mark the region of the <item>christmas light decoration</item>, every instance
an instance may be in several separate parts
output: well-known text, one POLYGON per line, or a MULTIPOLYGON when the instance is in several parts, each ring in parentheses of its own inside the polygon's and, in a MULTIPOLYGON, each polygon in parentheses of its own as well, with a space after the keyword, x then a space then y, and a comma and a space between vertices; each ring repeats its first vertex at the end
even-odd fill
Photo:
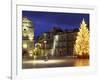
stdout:
POLYGON ((27 44, 25 42, 23 45, 24 50, 25 49, 27 49, 27 44))
POLYGON ((87 25, 84 20, 83 18, 81 25, 80 23, 80 28, 78 33, 77 34, 76 41, 74 47, 75 55, 84 56, 89 56, 89 31, 87 27, 87 25))

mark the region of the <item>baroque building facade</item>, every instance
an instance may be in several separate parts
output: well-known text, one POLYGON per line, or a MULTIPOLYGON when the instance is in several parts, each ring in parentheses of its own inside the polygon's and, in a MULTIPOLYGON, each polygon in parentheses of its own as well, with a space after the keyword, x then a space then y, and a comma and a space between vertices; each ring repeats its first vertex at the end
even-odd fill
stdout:
POLYGON ((34 47, 34 27, 32 21, 27 18, 28 17, 23 17, 22 20, 22 54, 25 55, 32 56, 34 47))
POLYGON ((38 41, 42 46, 42 48, 46 50, 46 53, 50 56, 73 56, 74 55, 73 51, 74 49, 74 45, 75 43, 78 30, 79 29, 71 30, 62 30, 58 28, 53 28, 51 31, 43 33, 42 35, 38 37, 38 41), (43 42, 46 41, 46 43, 43 42))

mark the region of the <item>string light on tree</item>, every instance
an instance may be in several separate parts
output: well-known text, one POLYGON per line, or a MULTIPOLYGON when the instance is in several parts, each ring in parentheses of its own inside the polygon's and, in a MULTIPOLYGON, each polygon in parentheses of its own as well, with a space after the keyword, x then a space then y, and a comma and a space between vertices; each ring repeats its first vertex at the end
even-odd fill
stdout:
POLYGON ((77 36, 74 48, 75 54, 79 56, 89 56, 89 31, 87 27, 87 24, 86 24, 84 19, 83 18, 81 25, 80 23, 80 28, 78 34, 77 32, 77 36))

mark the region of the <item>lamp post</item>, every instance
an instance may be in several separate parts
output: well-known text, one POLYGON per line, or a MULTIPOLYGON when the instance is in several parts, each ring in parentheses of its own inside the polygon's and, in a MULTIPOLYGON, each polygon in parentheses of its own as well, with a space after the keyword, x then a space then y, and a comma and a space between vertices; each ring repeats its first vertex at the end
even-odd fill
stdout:
POLYGON ((45 45, 44 50, 45 61, 47 61, 48 57, 47 56, 46 49, 46 45, 47 41, 45 39, 44 43, 44 47, 45 45))
POLYGON ((47 44, 46 37, 46 33, 44 33, 44 40, 45 38, 44 43, 44 51, 45 61, 47 61, 48 57, 47 58, 46 47, 46 42, 47 44))

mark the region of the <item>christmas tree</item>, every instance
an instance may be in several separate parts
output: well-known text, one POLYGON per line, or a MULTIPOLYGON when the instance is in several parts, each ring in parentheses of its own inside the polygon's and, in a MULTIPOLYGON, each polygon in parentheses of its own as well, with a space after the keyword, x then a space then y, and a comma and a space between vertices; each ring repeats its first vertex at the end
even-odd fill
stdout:
POLYGON ((87 27, 87 25, 84 20, 83 18, 81 25, 80 23, 80 28, 78 33, 77 34, 75 45, 74 47, 75 55, 83 57, 87 57, 88 56, 89 58, 89 31, 87 27))

